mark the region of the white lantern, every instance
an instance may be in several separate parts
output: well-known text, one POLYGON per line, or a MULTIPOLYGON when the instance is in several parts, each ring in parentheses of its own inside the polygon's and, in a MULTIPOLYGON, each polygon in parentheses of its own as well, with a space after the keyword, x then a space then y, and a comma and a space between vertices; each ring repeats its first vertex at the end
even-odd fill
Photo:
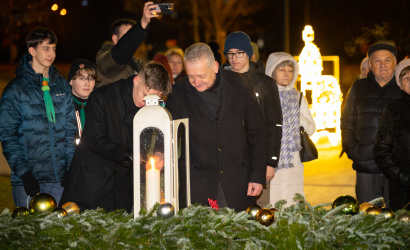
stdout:
POLYGON ((191 202, 190 197, 189 153, 189 146, 188 119, 172 120, 171 114, 164 108, 159 105, 159 97, 156 95, 148 95, 144 98, 146 105, 138 111, 133 120, 133 151, 134 159, 133 163, 134 207, 134 218, 138 216, 139 212, 142 207, 149 211, 157 203, 171 203, 177 212, 181 206, 189 206, 191 202))

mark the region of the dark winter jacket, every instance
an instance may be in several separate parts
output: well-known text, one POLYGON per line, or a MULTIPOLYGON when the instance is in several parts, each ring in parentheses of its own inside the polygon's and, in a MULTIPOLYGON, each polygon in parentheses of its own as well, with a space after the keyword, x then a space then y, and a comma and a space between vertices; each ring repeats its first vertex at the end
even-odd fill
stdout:
POLYGON ((145 38, 148 31, 148 26, 144 30, 139 22, 137 23, 125 34, 121 38, 115 46, 112 42, 105 42, 96 57, 96 67, 97 77, 100 81, 96 82, 96 88, 115 82, 121 79, 125 79, 139 72, 142 68, 141 62, 134 57, 133 56, 137 48, 141 45, 145 38))
POLYGON ((374 159, 373 150, 374 143, 380 119, 383 111, 387 105, 400 98, 401 94, 400 88, 397 86, 394 76, 383 88, 376 82, 374 74, 370 71, 367 77, 356 81, 352 86, 349 92, 341 118, 342 144, 344 150, 349 158, 353 160, 353 169, 359 172, 368 173, 381 173, 374 159))
POLYGON ((256 203, 256 197, 247 196, 248 182, 264 184, 266 180, 266 163, 267 141, 265 122, 252 87, 246 75, 219 69, 220 75, 218 79, 222 85, 222 105, 217 121, 210 109, 199 95, 197 91, 189 82, 187 77, 173 85, 173 91, 168 97, 166 107, 172 115, 173 119, 189 118, 189 134, 191 198, 193 203, 208 205, 208 198, 216 199, 218 184, 221 181, 228 205, 238 211, 244 210, 251 205, 256 203))
POLYGON ((267 165, 274 167, 277 167, 279 159, 281 145, 282 131, 282 120, 283 120, 278 88, 274 80, 263 72, 261 73, 262 69, 258 69, 260 66, 253 62, 250 62, 250 68, 245 74, 249 76, 257 97, 260 106, 266 122, 268 137, 268 148, 267 165))
POLYGON ((75 149, 74 133, 76 129, 74 107, 70 86, 63 77, 58 75, 57 67, 51 66, 49 72, 49 91, 53 102, 55 113, 55 123, 50 122, 47 117, 42 88, 42 74, 36 74, 31 65, 32 58, 31 54, 25 54, 16 70, 16 76, 4 89, 0 102, 0 138, 4 154, 11 168, 11 182, 12 186, 24 185, 20 178, 26 171, 31 171, 39 183, 56 183, 61 181, 71 162, 75 149))
POLYGON ((379 126, 374 147, 374 156, 377 164, 382 172, 390 181, 390 207, 395 210, 404 208, 410 201, 410 97, 407 93, 403 92, 403 97, 388 106, 383 113, 379 126))
POLYGON ((130 212, 133 204, 132 193, 133 183, 132 185, 133 175, 132 168, 126 154, 132 152, 132 122, 133 118, 139 109, 135 105, 132 99, 133 76, 94 90, 90 95, 87 101, 86 110, 86 121, 80 143, 77 147, 67 178, 64 182, 64 191, 61 199, 60 204, 69 201, 75 202, 82 209, 95 209, 98 207, 103 208, 107 211, 112 211, 118 209, 125 209, 130 212))

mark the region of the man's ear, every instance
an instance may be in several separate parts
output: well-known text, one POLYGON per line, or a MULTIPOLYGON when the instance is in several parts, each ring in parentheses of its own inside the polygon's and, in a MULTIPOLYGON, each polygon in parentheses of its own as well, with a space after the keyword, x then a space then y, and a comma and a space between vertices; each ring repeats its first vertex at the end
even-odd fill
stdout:
POLYGON ((28 51, 31 55, 32 56, 34 57, 36 55, 36 51, 34 47, 29 47, 28 51))
POLYGON ((74 80, 70 80, 69 84, 72 86, 73 83, 71 82, 74 80))
POLYGON ((216 61, 215 60, 213 67, 214 72, 215 74, 218 73, 219 69, 219 63, 216 61))
POLYGON ((138 75, 136 75, 133 79, 134 87, 136 87, 139 83, 140 79, 138 75))
POLYGON ((112 40, 115 46, 117 44, 118 40, 119 40, 117 35, 113 34, 112 36, 112 40))

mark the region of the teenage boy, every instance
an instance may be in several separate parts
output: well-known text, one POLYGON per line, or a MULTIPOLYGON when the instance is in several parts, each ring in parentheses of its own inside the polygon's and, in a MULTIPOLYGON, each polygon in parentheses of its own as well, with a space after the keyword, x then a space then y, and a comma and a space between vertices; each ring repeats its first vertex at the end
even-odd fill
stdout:
POLYGON ((76 129, 75 140, 77 145, 79 144, 82 133, 84 127, 85 119, 85 107, 89 96, 93 90, 95 86, 96 82, 96 73, 94 65, 90 61, 83 59, 78 59, 73 61, 70 68, 69 74, 67 79, 72 88, 72 93, 75 106, 75 110, 77 130, 76 129))
POLYGON ((54 33, 49 29, 41 27, 36 29, 26 37, 26 41, 29 53, 24 55, 19 64, 16 71, 16 76, 4 89, 0 103, 0 138, 4 154, 11 168, 11 181, 13 197, 16 207, 22 206, 27 207, 31 197, 38 193, 47 193, 51 195, 59 202, 63 189, 61 185, 62 178, 69 167, 75 150, 74 138, 75 126, 74 106, 70 87, 65 79, 58 74, 58 70, 52 64, 55 59, 57 39, 54 33))

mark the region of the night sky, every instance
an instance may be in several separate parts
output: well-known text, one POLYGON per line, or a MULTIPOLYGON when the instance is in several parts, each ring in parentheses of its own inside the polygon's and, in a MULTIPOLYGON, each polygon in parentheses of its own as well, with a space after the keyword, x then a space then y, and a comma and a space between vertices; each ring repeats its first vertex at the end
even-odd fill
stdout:
MULTIPOLYGON (((346 52, 345 45, 362 35, 366 27, 371 29, 378 25, 387 27, 388 33, 384 38, 395 40, 398 44, 399 54, 399 60, 409 53, 408 47, 410 43, 408 27, 410 16, 410 1, 404 0, 347 0, 343 1, 321 0, 309 0, 309 11, 305 12, 305 0, 290 0, 290 42, 291 54, 296 55, 300 53, 304 45, 301 35, 303 29, 306 24, 312 25, 315 32, 315 42, 323 55, 339 55, 345 63, 358 63, 365 55, 365 49, 360 52, 359 45, 355 54, 349 56, 346 52)), ((77 58, 84 58, 93 61, 104 40, 110 39, 109 28, 113 21, 121 17, 132 18, 140 21, 143 9, 128 11, 124 9, 126 0, 88 0, 88 5, 84 7, 80 4, 85 0, 55 1, 67 9, 68 13, 65 17, 50 10, 50 0, 39 0, 38 3, 44 3, 43 11, 48 15, 40 21, 33 21, 29 24, 24 22, 18 26, 14 20, 12 30, 15 37, 17 32, 21 39, 16 38, 15 41, 19 46, 20 55, 26 51, 24 38, 35 26, 46 26, 54 30, 59 39, 57 61, 69 62, 77 58)), ((266 7, 252 15, 244 16, 238 20, 234 30, 228 30, 227 34, 239 30, 248 33, 253 41, 264 39, 265 46, 261 51, 261 56, 264 60, 270 53, 284 50, 283 43, 283 0, 269 0, 266 7)), ((166 16, 159 20, 152 20, 146 42, 154 47, 150 56, 155 52, 165 50, 165 41, 169 39, 176 39, 180 47, 185 48, 193 43, 191 14, 188 0, 178 0, 175 11, 179 15, 176 19, 166 16)), ((7 24, 10 17, 3 4, 0 8, 2 16, 0 39, 2 39, 1 55, 0 60, 7 63, 7 39, 10 33, 7 24)), ((12 0, 14 6, 32 2, 27 0, 12 0)), ((16 11, 12 12, 15 20, 28 14, 19 16, 16 11)), ((366 37, 369 43, 375 42, 376 37, 366 37)), ((204 39, 204 30, 201 24, 201 39, 204 39)), ((135 6, 142 5, 143 1, 139 2, 135 6)))

